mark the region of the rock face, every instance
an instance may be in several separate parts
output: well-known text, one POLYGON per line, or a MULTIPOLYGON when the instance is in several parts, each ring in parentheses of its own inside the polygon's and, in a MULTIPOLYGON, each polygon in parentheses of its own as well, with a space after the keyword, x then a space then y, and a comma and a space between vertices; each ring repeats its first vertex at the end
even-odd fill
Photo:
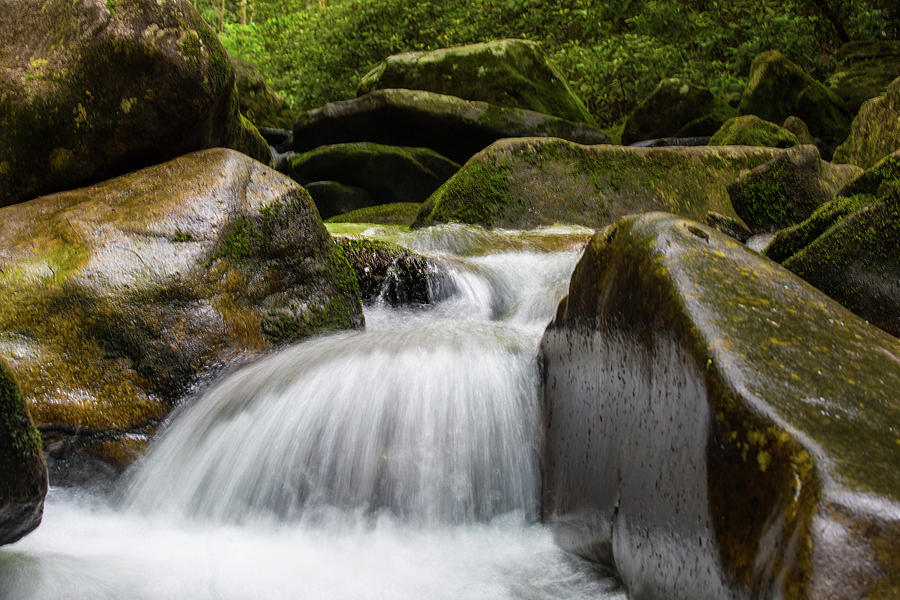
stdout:
POLYGON ((843 102, 836 94, 808 75, 798 66, 790 61, 778 51, 771 51, 758 55, 752 63, 747 85, 742 95, 739 110, 741 115, 752 114, 775 123, 782 123, 788 116, 795 115, 804 121, 813 135, 822 139, 825 144, 833 150, 849 133, 851 116, 843 102))
POLYGON ((0 101, 0 206, 100 180, 199 149, 218 146, 235 148, 267 163, 270 159, 269 149, 253 126, 240 116, 232 71, 222 45, 188 0, 158 2, 151 0, 0 0, 0 101))
POLYGON ((229 59, 233 68, 238 92, 240 111, 244 115, 257 126, 278 129, 288 129, 292 126, 294 117, 290 108, 286 101, 270 88, 262 74, 255 66, 239 57, 229 55, 229 59))
POLYGON ((564 548, 615 568, 632 598, 712 599, 729 598, 855 598, 896 597, 900 590, 900 512, 899 444, 895 425, 900 417, 900 341, 873 328, 792 274, 712 229, 663 213, 628 217, 596 235, 575 270, 567 297, 541 341, 546 432, 543 450, 543 515, 564 548))
MULTIPOLYGON (((235 151, 212 148, 89 187, 57 194, 0 209, 0 355, 12 369, 50 451, 73 436, 88 437, 105 459, 127 461, 130 441, 149 433, 195 382, 217 368, 319 332, 358 326, 362 323, 358 286, 344 255, 333 243, 306 192, 286 177, 235 151), (114 447, 98 443, 109 440, 122 442, 114 447)), ((65 462, 50 477, 65 478, 65 462)))
POLYGON ((735 110, 708 90, 691 84, 681 79, 671 78, 662 80, 653 91, 626 119, 622 136, 622 143, 627 145, 639 141, 670 137, 682 138, 687 137, 709 136, 716 132, 726 121, 735 115, 735 110))
POLYGON ((437 267, 421 255, 389 242, 353 237, 337 237, 336 241, 346 254, 360 284, 361 295, 364 302, 371 303, 380 299, 393 306, 430 304, 433 300, 429 284, 429 272, 436 272, 437 267))
MULTIPOLYGON (((371 198, 369 205, 397 202, 422 202, 446 180, 459 170, 460 165, 427 148, 402 147, 363 142, 324 146, 292 157, 289 175, 302 184, 325 180, 336 181, 365 190, 371 198)), ((352 208, 359 208, 367 205, 357 205, 352 208)))
POLYGON ((883 40, 874 42, 850 42, 840 47, 835 56, 837 63, 834 73, 826 82, 827 86, 843 100, 852 114, 858 112, 863 102, 884 94, 888 85, 900 75, 900 41, 883 40))
POLYGON ((556 139, 526 138, 499 141, 474 157, 455 175, 436 191, 423 206, 414 227, 453 221, 495 227, 526 228, 563 223, 601 227, 626 214, 656 210, 665 210, 702 220, 710 210, 734 217, 726 189, 743 170, 755 167, 784 152, 778 149, 738 147, 675 147, 647 148, 612 146, 584 146, 556 139))
POLYGON ((358 87, 358 94, 363 95, 379 89, 409 89, 433 92, 510 108, 525 109, 559 117, 571 121, 595 124, 594 120, 558 71, 548 60, 536 43, 518 39, 505 39, 431 51, 411 52, 390 56, 363 77, 358 87))
POLYGON ((836 165, 821 160, 817 149, 813 146, 798 146, 742 175, 737 181, 727 188, 734 210, 753 232, 772 231, 799 223, 809 217, 816 208, 830 199, 847 184, 861 174, 861 170, 851 165, 836 165))
POLYGON ((42 454, 40 437, 32 422, 21 394, 6 365, 0 359, 0 545, 12 543, 36 528, 41 522, 44 500, 48 487, 47 467, 42 454))
POLYGON ((835 152, 834 161, 850 163, 866 168, 872 167, 884 157, 900 149, 900 76, 891 83, 883 96, 866 101, 853 121, 850 135, 835 152))
POLYGON ((712 136, 709 141, 709 145, 714 146, 741 145, 787 148, 799 145, 800 141, 794 134, 774 123, 761 119, 754 115, 739 116, 728 120, 712 136))
POLYGON ((353 100, 336 102, 300 115, 294 126, 294 150, 304 152, 323 145, 365 141, 398 146, 428 147, 460 164, 496 140, 503 138, 529 136, 558 137, 581 143, 598 144, 607 142, 606 133, 592 127, 527 110, 500 107, 482 102, 464 100, 450 96, 415 90, 391 89, 375 91, 353 100))

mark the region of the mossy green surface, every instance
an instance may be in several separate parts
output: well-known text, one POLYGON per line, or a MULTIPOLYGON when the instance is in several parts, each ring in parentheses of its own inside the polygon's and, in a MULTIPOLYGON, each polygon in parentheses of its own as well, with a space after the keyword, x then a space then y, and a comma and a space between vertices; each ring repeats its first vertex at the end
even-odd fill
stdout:
POLYGON ((672 78, 662 80, 648 97, 644 99, 626 119, 621 139, 623 144, 629 144, 637 141, 668 137, 685 137, 708 136, 716 132, 722 124, 735 115, 735 110, 708 90, 691 84, 681 79, 672 78))
POLYGON ((229 59, 234 70, 240 108, 240 112, 257 126, 284 129, 289 129, 293 126, 294 115, 288 103, 269 87, 263 76, 254 65, 238 57, 229 55, 229 59))
POLYGON ((880 40, 871 42, 850 42, 840 47, 835 55, 837 65, 833 73, 825 83, 834 92, 843 99, 851 113, 856 114, 865 101, 883 95, 888 85, 900 75, 900 40, 880 40))
POLYGON ((835 152, 834 161, 855 164, 867 169, 875 165, 885 157, 900 149, 900 76, 889 85, 884 95, 864 102, 853 122, 850 134, 840 147, 835 152))
POLYGON ((746 115, 729 119, 710 137, 709 146, 741 145, 786 148, 800 145, 800 141, 794 134, 772 122, 766 121, 754 115, 746 115))
POLYGON ((359 209, 326 219, 325 223, 367 223, 387 225, 410 225, 415 219, 423 203, 411 202, 409 203, 388 203, 359 209))
POLYGON ((849 197, 839 196, 823 204, 812 213, 809 218, 798 224, 779 231, 763 252, 767 257, 777 262, 782 263, 789 258, 804 248, 843 218, 875 200, 875 196, 861 194, 849 197))

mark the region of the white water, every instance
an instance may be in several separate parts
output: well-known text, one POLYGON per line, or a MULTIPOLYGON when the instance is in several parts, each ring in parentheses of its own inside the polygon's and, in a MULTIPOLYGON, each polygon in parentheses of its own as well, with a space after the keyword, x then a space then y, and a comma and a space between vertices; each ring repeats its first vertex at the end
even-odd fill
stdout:
POLYGON ((0 598, 216 598, 385 599, 422 598, 621 598, 613 582, 555 548, 548 532, 536 522, 540 484, 537 458, 539 429, 537 343, 567 285, 579 251, 537 252, 542 235, 583 240, 584 232, 495 233, 451 226, 409 235, 403 242, 435 256, 448 266, 457 293, 429 309, 406 311, 377 306, 366 310, 367 330, 315 339, 285 350, 229 376, 179 413, 142 462, 132 471, 121 497, 111 501, 51 490, 42 527, 14 545, 0 549, 0 598), (500 253, 478 254, 486 245, 506 249, 500 253))

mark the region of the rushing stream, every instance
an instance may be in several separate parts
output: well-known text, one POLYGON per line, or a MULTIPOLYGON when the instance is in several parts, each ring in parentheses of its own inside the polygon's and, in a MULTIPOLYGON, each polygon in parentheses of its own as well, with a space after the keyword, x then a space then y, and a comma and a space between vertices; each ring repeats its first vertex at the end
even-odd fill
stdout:
POLYGON ((146 457, 125 477, 119 494, 111 498, 51 489, 41 527, 16 544, 0 549, 0 599, 277 599, 375 599, 623 598, 612 580, 554 547, 549 531, 536 522, 540 487, 538 459, 539 414, 537 344, 567 285, 586 231, 493 232, 450 226, 401 235, 399 241, 445 264, 450 281, 435 279, 436 305, 419 309, 392 309, 378 303, 366 309, 366 330, 312 339, 235 372, 178 411, 146 457))

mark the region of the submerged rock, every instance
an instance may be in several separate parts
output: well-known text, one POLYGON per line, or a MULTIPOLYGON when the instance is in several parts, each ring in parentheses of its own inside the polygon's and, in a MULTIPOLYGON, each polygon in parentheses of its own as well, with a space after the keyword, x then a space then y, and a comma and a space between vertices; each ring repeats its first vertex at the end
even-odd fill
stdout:
POLYGON ((148 434, 195 383, 218 368, 317 333, 361 325, 362 317, 358 286, 344 254, 334 245, 307 193, 290 179, 235 151, 212 148, 89 187, 57 194, 0 209, 0 339, 14 344, 0 344, 0 357, 8 360, 39 429, 64 437, 83 436, 129 444, 128 434, 148 434))
POLYGON ((243 114, 258 127, 289 129, 293 124, 294 116, 287 102, 271 89, 262 74, 254 65, 239 57, 228 55, 234 71, 241 113, 243 114))
MULTIPOLYGON (((5 363, 0 359, 0 545, 13 543, 36 528, 42 520, 44 499, 48 489, 47 469, 41 450, 41 439, 32 422, 21 394, 5 363)), ((0 349, 5 345, 0 337, 0 349)))
POLYGON ((233 72, 222 45, 188 0, 107 2, 96 0, 0 0, 0 99, 0 207, 44 194, 101 180, 203 148, 222 146, 234 148, 267 163, 271 160, 270 150, 250 122, 240 116, 233 72))
POLYGON ((527 136, 557 137, 587 144, 605 143, 609 138, 604 132, 590 126, 527 110, 501 107, 483 102, 465 100, 451 96, 416 90, 389 89, 375 91, 353 100, 335 102, 302 114, 294 124, 294 149, 299 153, 324 145, 365 141, 391 145, 430 148, 454 161, 461 163, 496 140, 503 138, 527 136))
POLYGON ((755 167, 784 152, 778 149, 739 147, 677 147, 647 148, 612 146, 584 146, 557 139, 525 138, 499 141, 472 158, 461 170, 435 192, 423 206, 414 227, 454 221, 494 227, 525 228, 562 223, 601 227, 624 215, 652 210, 665 210, 702 220, 710 210, 734 217, 726 189, 743 170, 755 167))
POLYGON ((622 135, 622 143, 627 145, 642 140, 648 140, 669 137, 688 137, 709 136, 716 132, 725 121, 734 116, 735 110, 708 90, 676 78, 662 80, 646 99, 642 101, 626 119, 622 135))
POLYGON ((889 84, 900 75, 900 40, 881 40, 872 42, 850 42, 840 47, 835 55, 837 66, 825 84, 844 101, 851 113, 856 113, 865 101, 884 94, 889 84))
POLYGON ((628 217, 596 234, 575 270, 569 292, 541 341, 546 429, 543 448, 543 514, 563 548, 615 568, 632 599, 807 598, 896 597, 900 591, 900 556, 894 550, 900 542, 900 446, 895 424, 900 422, 900 341, 869 325, 792 274, 712 229, 664 213, 628 217))
POLYGON ((740 116, 728 120, 712 136, 709 141, 709 145, 714 146, 741 145, 787 148, 799 145, 800 141, 794 134, 782 127, 753 115, 740 116))
POLYGON ((891 83, 883 96, 866 101, 853 121, 850 135, 835 152, 834 158, 835 162, 851 163, 869 169, 886 156, 900 149, 900 76, 891 83))
POLYGON ((404 53, 390 56, 375 67, 360 80, 357 94, 362 95, 381 89, 411 89, 433 92, 510 108, 525 109, 559 117, 571 121, 595 124, 594 120, 581 101, 572 91, 565 80, 544 54, 537 43, 519 39, 505 39, 436 50, 404 53))

